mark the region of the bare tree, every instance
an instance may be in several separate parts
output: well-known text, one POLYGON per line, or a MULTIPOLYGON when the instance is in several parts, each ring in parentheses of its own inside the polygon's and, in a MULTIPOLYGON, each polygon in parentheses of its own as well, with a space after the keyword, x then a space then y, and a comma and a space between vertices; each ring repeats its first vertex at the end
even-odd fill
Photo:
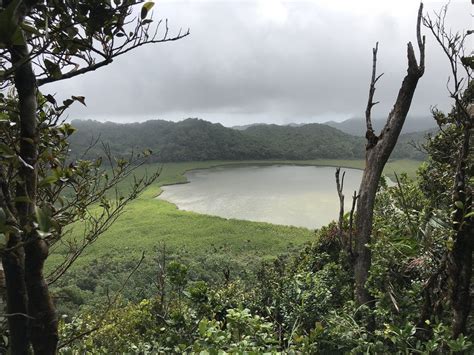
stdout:
POLYGON ((389 157, 395 146, 408 113, 417 84, 424 72, 425 44, 425 38, 421 36, 421 25, 423 5, 420 4, 417 20, 417 41, 420 54, 420 63, 418 64, 411 41, 407 46, 408 67, 393 108, 389 114, 385 125, 380 134, 376 135, 373 129, 371 118, 371 110, 378 102, 373 102, 376 84, 382 75, 377 75, 376 68, 377 60, 378 42, 373 50, 373 61, 372 74, 366 111, 366 164, 360 186, 355 221, 355 227, 356 231, 354 272, 355 284, 355 297, 358 304, 368 304, 373 300, 367 289, 366 284, 371 264, 371 254, 369 245, 371 240, 372 227, 375 198, 382 172, 389 157))
POLYGON ((344 201, 345 197, 343 193, 344 185, 345 172, 344 171, 341 178, 340 174, 340 168, 338 167, 335 173, 336 187, 339 199, 339 203, 340 209, 339 208, 338 229, 338 236, 341 247, 345 252, 349 260, 349 264, 352 264, 353 254, 353 221, 356 204, 358 197, 357 193, 355 190, 352 197, 352 205, 351 209, 349 213, 349 224, 347 233, 344 232, 344 228, 345 210, 344 201))
POLYGON ((345 172, 343 172, 342 177, 341 179, 340 174, 340 167, 338 167, 335 172, 336 186, 339 199, 340 211, 339 209, 338 228, 338 234, 339 242, 341 246, 341 248, 345 248, 344 238, 343 234, 344 212, 344 199, 345 197, 343 193, 344 181, 345 176, 345 172))

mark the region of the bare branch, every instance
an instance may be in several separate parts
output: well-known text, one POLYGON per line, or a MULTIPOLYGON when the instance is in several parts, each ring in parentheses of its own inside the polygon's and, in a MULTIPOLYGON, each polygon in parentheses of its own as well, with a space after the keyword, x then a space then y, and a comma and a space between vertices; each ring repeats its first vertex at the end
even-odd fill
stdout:
POLYGON ((400 198, 400 201, 407 219, 412 235, 412 237, 416 238, 417 234, 417 228, 413 222, 412 218, 409 212, 409 207, 407 202, 405 196, 398 174, 394 172, 396 180, 400 198))
POLYGON ((187 37, 190 33, 189 28, 186 33, 182 34, 181 33, 174 37, 168 38, 166 36, 160 39, 154 39, 150 40, 138 41, 131 46, 123 50, 122 51, 122 47, 117 51, 110 53, 109 57, 102 61, 77 70, 66 73, 57 78, 50 76, 43 78, 37 80, 38 87, 48 83, 64 80, 96 70, 101 67, 105 66, 111 63, 113 59, 130 51, 146 44, 159 43, 174 41, 187 37))
POLYGON ((420 53, 420 66, 424 71, 425 59, 425 43, 426 39, 424 35, 422 37, 421 34, 421 23, 423 19, 423 3, 421 2, 419 7, 417 21, 417 40, 418 46, 420 53))
POLYGON ((372 73, 370 85, 369 89, 369 93, 367 105, 365 113, 366 119, 366 137, 368 141, 368 146, 371 147, 376 144, 378 139, 374 132, 372 124, 371 115, 372 107, 380 102, 374 102, 373 99, 376 89, 375 85, 378 80, 382 77, 383 73, 377 76, 376 72, 377 68, 377 63, 378 41, 373 49, 372 73))
POLYGON ((337 191, 339 197, 340 205, 339 215, 338 226, 338 236, 341 247, 344 248, 343 231, 344 208, 344 202, 343 187, 345 175, 344 171, 342 175, 342 180, 340 177, 340 168, 339 166, 336 170, 335 175, 337 191))
POLYGON ((350 255, 352 256, 353 254, 352 249, 353 229, 353 225, 354 215, 356 207, 356 203, 359 197, 359 196, 356 191, 354 191, 352 199, 352 205, 350 213, 349 222, 349 233, 348 250, 350 255))

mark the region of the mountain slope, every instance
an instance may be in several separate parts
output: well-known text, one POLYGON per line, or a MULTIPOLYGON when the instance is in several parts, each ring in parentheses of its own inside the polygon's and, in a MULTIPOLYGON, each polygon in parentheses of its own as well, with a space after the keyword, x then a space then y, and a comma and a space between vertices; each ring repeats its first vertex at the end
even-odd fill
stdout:
MULTIPOLYGON (((365 120, 364 118, 353 118, 340 122, 336 122, 332 121, 326 122, 324 124, 340 130, 346 133, 357 136, 365 136, 366 129, 365 120)), ((408 117, 405 122, 402 132, 402 134, 407 133, 423 132, 425 131, 435 129, 437 126, 435 120, 431 117, 408 117)), ((386 118, 377 118, 372 120, 373 126, 376 133, 380 132, 386 122, 386 118)))
POLYGON ((314 123, 296 127, 275 125, 255 126, 247 128, 243 133, 255 139, 269 149, 274 154, 274 158, 290 159, 343 158, 361 158, 363 150, 363 140, 358 137, 352 136, 331 127, 321 124, 314 123))
MULTIPOLYGON (((70 139, 72 157, 77 158, 97 139, 109 146, 113 156, 124 156, 150 148, 154 152, 152 160, 164 162, 176 161, 289 159, 301 160, 318 159, 361 159, 364 155, 365 138, 353 136, 323 124, 309 124, 301 126, 255 125, 241 131, 215 124, 199 119, 188 119, 178 122, 155 120, 140 123, 120 124, 108 122, 102 123, 95 121, 72 121, 77 131, 70 139)), ((409 158, 422 159, 423 155, 406 143, 411 139, 420 140, 422 136, 416 134, 406 138, 402 136, 394 154, 395 158, 409 158)), ((97 144, 89 150, 86 159, 103 155, 101 144, 97 144)))

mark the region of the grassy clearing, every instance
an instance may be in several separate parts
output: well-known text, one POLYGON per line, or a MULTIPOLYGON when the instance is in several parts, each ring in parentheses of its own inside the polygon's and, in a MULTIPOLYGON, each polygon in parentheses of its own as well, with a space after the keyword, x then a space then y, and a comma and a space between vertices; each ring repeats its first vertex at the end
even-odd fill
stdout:
MULTIPOLYGON (((137 199, 128 205, 124 213, 109 230, 102 235, 74 264, 73 269, 80 269, 96 260, 107 259, 122 263, 139 259, 144 250, 152 258, 155 248, 162 242, 166 243, 167 248, 181 255, 185 255, 187 260, 198 262, 210 254, 214 259, 218 254, 244 265, 254 264, 261 260, 272 258, 291 248, 295 248, 314 238, 314 232, 304 228, 274 225, 267 223, 243 221, 210 216, 179 210, 172 204, 155 198, 160 192, 160 186, 186 182, 185 172, 194 169, 207 168, 220 165, 253 164, 283 164, 341 166, 352 168, 363 168, 364 161, 358 160, 316 160, 312 161, 253 161, 237 162, 221 161, 170 163, 164 165, 159 179, 137 199)), ((419 162, 404 160, 390 162, 386 169, 387 174, 404 171, 413 176, 419 162)), ((50 267, 62 259, 60 248, 49 257, 47 266, 50 267)), ((137 175, 159 168, 159 165, 145 165, 136 171, 137 175)), ((126 188, 128 182, 124 181, 121 188, 126 188)), ((74 233, 79 233, 81 228, 74 228, 74 233)))

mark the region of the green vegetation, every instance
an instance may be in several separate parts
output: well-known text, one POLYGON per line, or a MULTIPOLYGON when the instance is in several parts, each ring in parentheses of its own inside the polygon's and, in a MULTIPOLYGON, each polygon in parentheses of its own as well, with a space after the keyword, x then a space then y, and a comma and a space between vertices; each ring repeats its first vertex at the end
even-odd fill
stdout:
MULTIPOLYGON (((311 239, 312 233, 302 228, 280 226, 264 223, 235 220, 203 215, 191 212, 178 210, 173 204, 154 198, 160 194, 160 186, 187 182, 184 172, 191 170, 207 168, 224 165, 290 164, 299 165, 340 166, 361 169, 364 163, 360 160, 324 160, 302 161, 277 161, 215 161, 172 163, 143 165, 135 172, 138 176, 161 169, 159 179, 152 185, 135 201, 129 204, 126 211, 106 233, 76 262, 75 267, 79 268, 110 253, 116 253, 116 257, 131 260, 138 260, 142 251, 151 250, 161 242, 165 242, 172 249, 185 247, 189 253, 206 253, 211 245, 221 247, 225 245, 239 254, 244 250, 253 253, 259 246, 263 257, 277 256, 289 244, 298 245, 311 239), (253 238, 251 243, 247 242, 249 237, 253 238), (291 238, 284 237, 291 234, 291 238)), ((421 162, 408 160, 395 160, 388 164, 387 175, 392 176, 392 172, 404 172, 412 176, 421 162)), ((56 263, 60 257, 60 249, 48 258, 48 265, 56 263)), ((121 182, 120 188, 125 189, 129 186, 132 177, 121 182)))
MULTIPOLYGON (((90 143, 97 139, 108 145, 113 156, 128 156, 133 152, 151 149, 154 153, 153 161, 162 162, 224 160, 266 160, 270 159, 289 160, 333 159, 363 159, 365 142, 363 137, 356 137, 324 124, 308 124, 301 126, 258 125, 249 127, 244 130, 236 130, 198 119, 187 119, 176 123, 162 120, 153 120, 141 123, 120 124, 109 122, 102 123, 94 121, 74 121, 73 124, 79 131, 69 139, 73 158, 80 156, 89 148, 85 158, 95 158, 103 154, 103 148, 101 144, 89 147, 90 143)), ((424 159, 426 155, 413 147, 412 142, 419 144, 425 141, 425 133, 419 132, 401 136, 392 155, 392 159, 424 159)))
MULTIPOLYGON (((453 340, 448 324, 450 315, 443 309, 435 315, 419 314, 424 305, 425 280, 437 269, 438 261, 431 262, 423 256, 444 248, 449 227, 432 216, 429 197, 421 190, 425 182, 412 180, 401 174, 399 186, 389 187, 383 183, 377 197, 374 226, 375 239, 370 246, 374 256, 368 287, 377 300, 373 306, 357 306, 353 300, 353 281, 350 271, 350 260, 340 247, 336 222, 316 232, 312 241, 302 248, 281 255, 276 259, 264 261, 251 270, 251 277, 239 277, 221 281, 196 279, 195 269, 198 265, 172 257, 165 263, 156 260, 154 277, 158 281, 153 293, 146 298, 142 292, 134 303, 120 298, 110 309, 105 303, 92 309, 84 308, 80 316, 68 318, 61 325, 61 335, 66 340, 81 332, 88 333, 85 337, 68 345, 62 351, 123 352, 201 352, 217 353, 221 350, 228 352, 248 352, 357 353, 470 353, 473 348, 472 336, 462 335, 453 340), (376 323, 375 331, 366 325, 373 316, 376 323)), ((69 287, 68 294, 79 299, 85 294, 69 287)), ((348 215, 344 220, 344 236, 348 233, 348 215)), ((223 259, 216 266, 226 266, 227 260, 223 259)), ((84 284, 84 279, 75 278, 79 285, 84 284)), ((132 279, 140 279, 141 275, 135 274, 132 279)))
MULTIPOLYGON (((137 276, 123 289, 123 298, 139 302, 144 296, 151 296, 157 289, 149 280, 154 279, 156 272, 156 256, 160 247, 166 246, 168 258, 182 262, 190 267, 192 278, 205 280, 213 284, 223 282, 225 269, 230 269, 230 279, 250 279, 260 263, 300 249, 302 244, 315 240, 315 232, 302 228, 222 218, 178 210, 173 204, 157 199, 161 186, 186 182, 185 172, 194 169, 200 169, 223 165, 289 164, 331 166, 342 166, 350 168, 363 168, 364 161, 359 160, 315 160, 311 161, 247 161, 241 162, 227 161, 188 162, 143 165, 136 170, 136 175, 150 174, 161 168, 160 177, 135 200, 128 205, 125 211, 110 228, 81 255, 54 290, 57 295, 66 299, 59 308, 62 313, 74 314, 78 306, 104 302, 105 292, 118 290, 130 271, 139 260, 144 251, 146 256, 137 276), (81 286, 73 287, 78 281, 81 286)), ((68 246, 58 245, 47 260, 46 270, 51 270, 68 255, 68 246)), ((392 161, 388 166, 397 172, 406 171, 413 175, 419 161, 392 161)), ((80 238, 83 226, 79 223, 72 227, 73 231, 71 238, 80 238)), ((119 183, 119 189, 126 190, 132 182, 132 176, 119 183)))

